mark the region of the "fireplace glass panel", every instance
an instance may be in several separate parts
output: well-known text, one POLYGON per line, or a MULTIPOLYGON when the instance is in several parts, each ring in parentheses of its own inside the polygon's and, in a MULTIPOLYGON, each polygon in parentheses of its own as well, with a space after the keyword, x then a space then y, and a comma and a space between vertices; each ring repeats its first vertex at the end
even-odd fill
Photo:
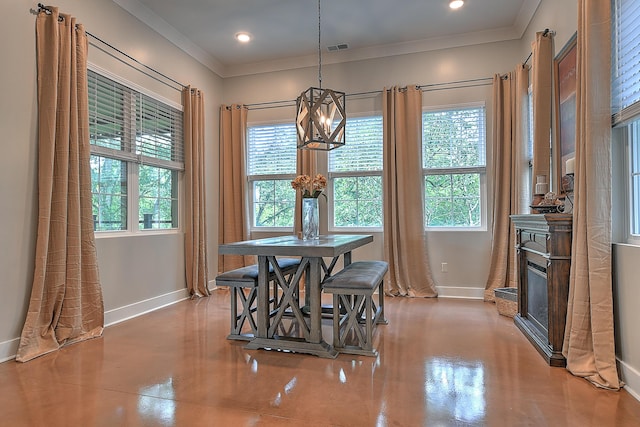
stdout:
POLYGON ((548 338, 548 292, 546 268, 528 261, 527 264, 527 305, 528 317, 539 330, 548 338))

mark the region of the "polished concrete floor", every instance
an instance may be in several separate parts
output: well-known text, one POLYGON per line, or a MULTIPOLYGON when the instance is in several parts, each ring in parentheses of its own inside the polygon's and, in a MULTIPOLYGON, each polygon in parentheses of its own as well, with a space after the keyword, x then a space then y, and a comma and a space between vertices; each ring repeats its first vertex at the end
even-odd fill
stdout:
MULTIPOLYGON (((624 390, 615 392, 598 389, 562 368, 549 368, 509 318, 498 315, 494 305, 477 301, 387 298, 386 311, 389 325, 378 327, 379 358, 343 355, 331 360, 305 355, 262 350, 245 350, 242 342, 228 341, 229 293, 221 290, 209 298, 186 301, 107 328, 101 338, 76 344, 24 364, 11 361, 0 364, 0 426, 464 426, 640 426, 640 403, 624 390)), ((330 339, 331 327, 327 324, 324 335, 330 339)))

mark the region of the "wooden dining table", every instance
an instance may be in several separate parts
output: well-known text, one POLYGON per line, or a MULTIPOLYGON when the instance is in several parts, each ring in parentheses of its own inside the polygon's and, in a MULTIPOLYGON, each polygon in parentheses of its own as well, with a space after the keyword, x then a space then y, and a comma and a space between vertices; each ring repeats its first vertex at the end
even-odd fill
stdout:
POLYGON ((333 272, 341 255, 345 266, 351 264, 351 251, 373 241, 373 235, 322 235, 313 240, 303 240, 293 235, 283 236, 235 242, 219 245, 219 253, 231 255, 255 255, 258 259, 258 288, 256 316, 257 334, 247 345, 247 349, 270 349, 312 354, 322 357, 335 358, 338 353, 322 336, 322 313, 321 292, 322 282, 333 272), (283 275, 275 259, 280 256, 300 257, 301 261, 296 273, 288 278, 283 275), (282 293, 279 302, 275 308, 270 307, 269 272, 270 265, 275 274, 277 285, 282 293), (278 333, 283 320, 286 316, 295 318, 299 327, 297 337, 278 333), (299 282, 304 278, 305 286, 305 301, 303 305, 298 299, 299 282))

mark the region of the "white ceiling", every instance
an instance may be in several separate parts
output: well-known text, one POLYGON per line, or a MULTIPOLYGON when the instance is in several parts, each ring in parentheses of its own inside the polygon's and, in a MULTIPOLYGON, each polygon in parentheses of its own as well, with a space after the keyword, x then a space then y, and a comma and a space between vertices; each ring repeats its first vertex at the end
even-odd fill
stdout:
MULTIPOLYGON (((318 31, 317 0, 113 0, 118 4, 223 77, 307 66, 317 65, 318 31), (249 32, 254 39, 244 46, 235 40, 235 34, 241 31, 249 32)), ((520 39, 541 0, 467 0, 462 8, 454 11, 448 8, 448 0, 322 0, 321 29, 322 63, 333 63, 505 40, 520 39), (327 52, 327 46, 348 43, 349 49, 337 52, 327 52)))

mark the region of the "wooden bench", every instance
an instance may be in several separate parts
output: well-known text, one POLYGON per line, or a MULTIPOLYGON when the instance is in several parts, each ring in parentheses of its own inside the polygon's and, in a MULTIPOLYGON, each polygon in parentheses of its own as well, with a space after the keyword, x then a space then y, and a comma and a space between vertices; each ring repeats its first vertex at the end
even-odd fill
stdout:
POLYGON ((376 325, 388 323, 384 316, 384 298, 383 279, 388 269, 388 263, 381 261, 358 261, 350 264, 323 283, 323 291, 333 295, 333 346, 339 352, 372 356, 377 356, 377 350, 373 348, 373 335, 376 325), (379 303, 375 304, 373 295, 377 289, 379 303))
MULTIPOLYGON (((252 265, 225 272, 217 276, 215 280, 216 286, 226 286, 230 288, 231 302, 231 316, 230 333, 226 339, 243 340, 251 340, 256 336, 257 326, 254 314, 257 309, 256 303, 258 284, 258 265, 252 265), (238 315, 238 299, 242 305, 242 311, 238 315), (249 331, 242 332, 246 321, 249 326, 249 331)), ((294 258, 281 258, 276 260, 283 275, 290 280, 290 276, 294 275, 300 263, 300 259, 294 258)), ((277 283, 273 289, 273 293, 270 297, 270 301, 276 308, 280 303, 277 283)), ((268 283, 276 281, 276 275, 272 265, 270 263, 268 283)), ((298 286, 293 284, 289 285, 298 286)))

